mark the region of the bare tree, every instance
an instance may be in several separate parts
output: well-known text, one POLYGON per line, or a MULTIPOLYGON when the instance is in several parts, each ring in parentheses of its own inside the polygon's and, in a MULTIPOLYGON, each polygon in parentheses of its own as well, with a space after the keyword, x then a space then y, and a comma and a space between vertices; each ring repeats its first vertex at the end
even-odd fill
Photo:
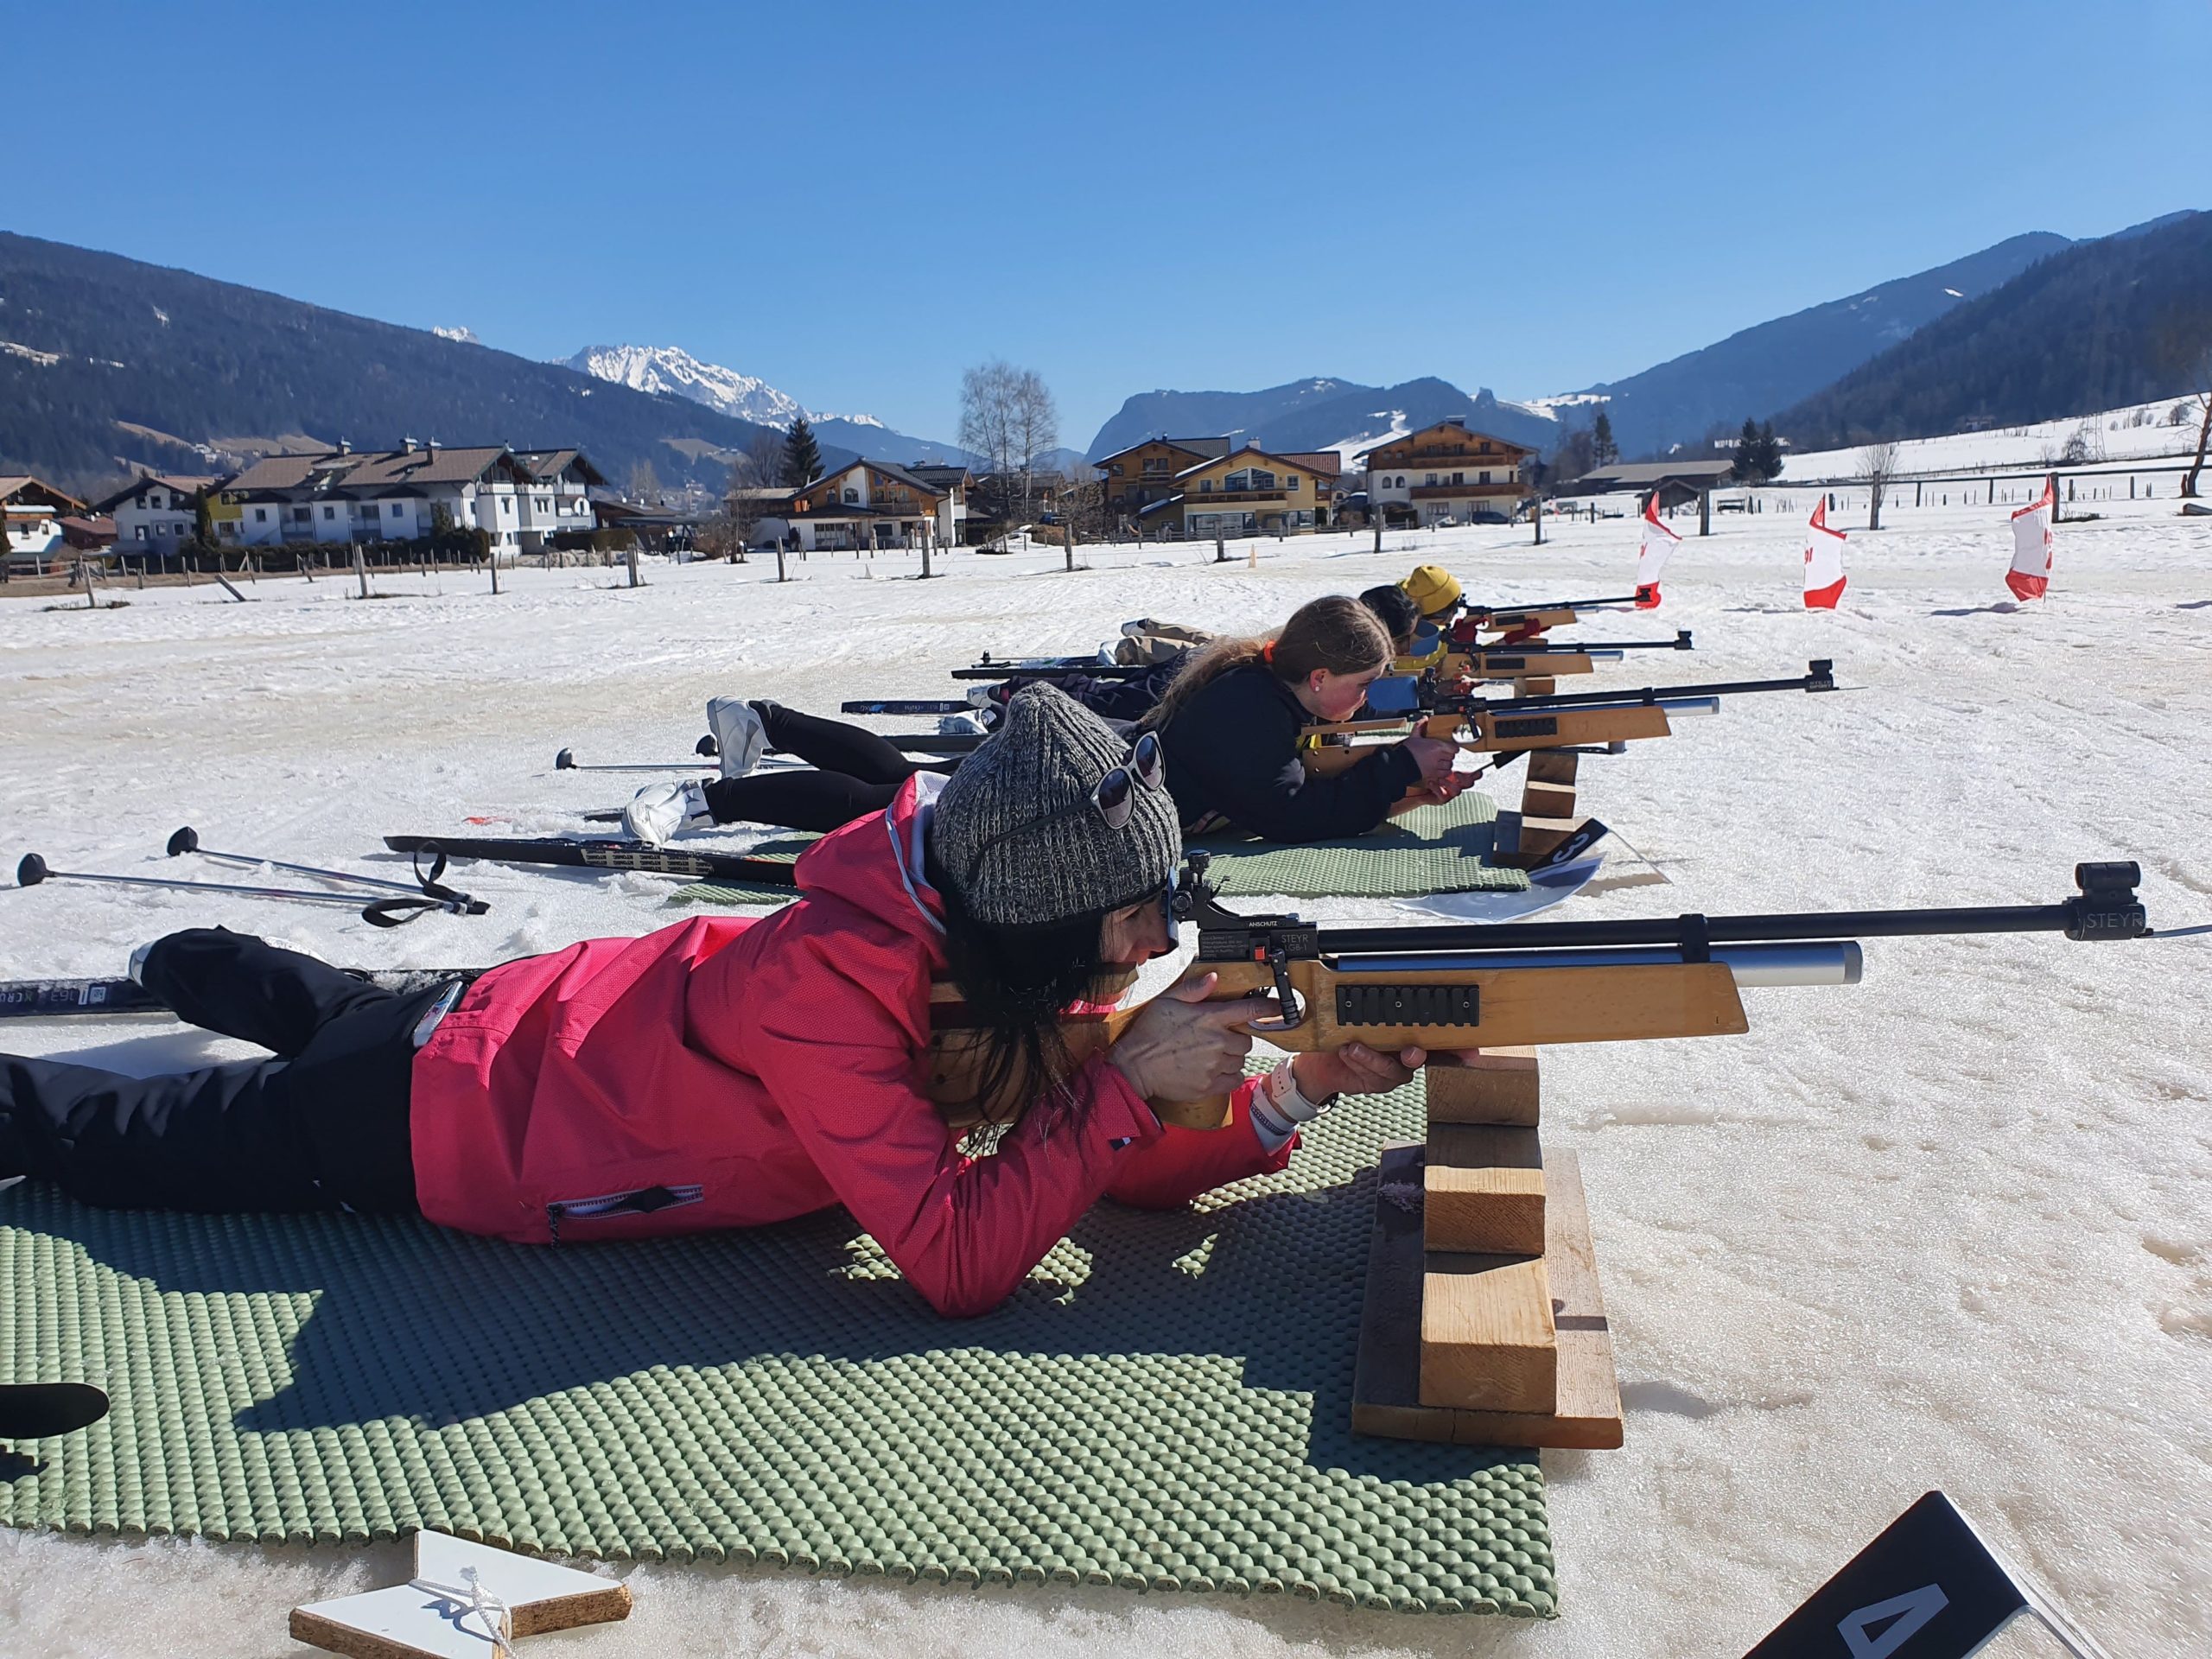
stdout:
POLYGON ((995 359, 963 374, 959 444, 982 457, 994 482, 991 493, 1001 522, 1001 540, 1015 522, 1033 516, 1037 471, 1046 454, 1058 444, 1057 412, 1052 395, 1036 372, 995 359))
POLYGON ((641 459, 632 464, 628 472, 626 486, 626 494, 641 505, 658 505, 660 494, 660 486, 657 473, 650 461, 641 459))
POLYGON ((1874 531, 1880 529, 1880 513, 1888 486, 1897 473, 1900 453, 1899 443, 1891 441, 1869 445, 1860 451, 1855 477, 1868 486, 1870 494, 1868 530, 1874 531))
POLYGON ((774 430, 762 430, 745 449, 729 458, 723 513, 736 532, 735 545, 730 555, 734 562, 743 563, 753 533, 763 518, 772 515, 779 500, 788 493, 780 483, 785 463, 785 443, 774 430))
MULTIPOLYGON (((2193 498, 2197 494, 2200 478, 2207 464, 2208 448, 2212 448, 2212 384, 2208 384, 2207 389, 2197 395, 2195 400, 2198 422, 2198 433, 2193 463, 2183 480, 2182 493, 2184 497, 2193 498)), ((2208 381, 2212 381, 2212 374, 2208 374, 2208 381)))
POLYGON ((1014 387, 1014 425, 1016 447, 1021 464, 1025 513, 1035 499, 1035 473, 1047 453, 1058 446, 1057 409, 1052 395, 1034 370, 1018 371, 1014 387))
POLYGON ((1002 542, 1015 514, 1014 504, 1006 499, 1007 485, 1015 472, 1014 385, 1017 372, 1003 360, 995 360, 964 372, 961 389, 961 414, 957 441, 963 448, 980 455, 993 482, 1002 542))
POLYGON ((743 563, 749 527, 735 511, 725 511, 701 519, 695 533, 695 548, 704 557, 723 559, 743 563))
POLYGON ((2200 389, 2175 406, 2177 412, 2183 413, 2183 426, 2192 417, 2197 424, 2197 438, 2192 463, 2183 477, 2181 493, 2185 499, 2197 496, 2200 480, 2207 464, 2208 448, 2212 448, 2212 345, 2198 345, 2193 352, 2177 353, 2187 366, 2187 378, 2200 389))

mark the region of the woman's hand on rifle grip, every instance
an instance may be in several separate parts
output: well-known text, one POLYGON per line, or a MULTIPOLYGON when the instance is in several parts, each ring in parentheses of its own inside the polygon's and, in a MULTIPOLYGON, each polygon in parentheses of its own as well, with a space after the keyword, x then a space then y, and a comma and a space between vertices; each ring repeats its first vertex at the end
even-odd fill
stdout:
POLYGON ((1248 1024, 1276 1010, 1273 998, 1249 996, 1208 1003, 1218 976, 1210 973, 1198 980, 1176 985, 1147 1004, 1109 1051, 1109 1059, 1140 1096, 1148 1100, 1182 1102, 1205 1100, 1229 1093, 1243 1077, 1243 1062, 1253 1044, 1248 1024))
POLYGON ((1416 736, 1404 739, 1400 747, 1414 759, 1420 769, 1423 786, 1433 788, 1447 781, 1452 774, 1458 753, 1457 745, 1444 740, 1416 736))

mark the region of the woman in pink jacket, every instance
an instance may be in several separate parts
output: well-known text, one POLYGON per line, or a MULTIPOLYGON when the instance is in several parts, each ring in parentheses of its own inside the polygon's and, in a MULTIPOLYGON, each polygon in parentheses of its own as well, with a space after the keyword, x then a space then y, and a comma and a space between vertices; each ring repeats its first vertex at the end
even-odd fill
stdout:
POLYGON ((1130 745, 1052 687, 1032 684, 1013 698, 1001 729, 950 779, 915 777, 890 806, 824 837, 798 864, 798 901, 765 918, 702 916, 634 939, 594 940, 501 965, 468 984, 404 998, 259 940, 213 929, 170 935, 133 961, 141 982, 188 1021, 270 1047, 278 1058, 141 1080, 58 1062, 0 1057, 0 1173, 48 1179, 92 1204, 215 1211, 416 1211, 446 1226, 521 1242, 563 1244, 777 1222, 842 1203, 939 1313, 974 1315, 997 1305, 1100 1196, 1158 1208, 1287 1162, 1299 1126, 1338 1093, 1395 1087, 1424 1057, 1351 1050, 1298 1056, 1260 1079, 1241 1080, 1255 1004, 1156 998, 1109 1052, 1068 1067, 1056 1019, 1109 972, 1168 950, 1167 897, 1181 844, 1157 738, 1130 745), (969 1158, 925 1093, 932 980, 955 983, 999 1074, 1064 1078, 1033 1098, 990 1155, 969 1158), (1232 1093, 1231 1120, 1213 1132, 1163 1126, 1146 1099, 1194 1099, 1232 1093))

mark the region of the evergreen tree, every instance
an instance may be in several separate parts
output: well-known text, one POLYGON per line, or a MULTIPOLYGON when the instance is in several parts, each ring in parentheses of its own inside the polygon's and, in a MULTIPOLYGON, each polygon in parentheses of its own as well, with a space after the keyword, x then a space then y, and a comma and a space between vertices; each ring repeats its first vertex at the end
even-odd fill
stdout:
POLYGON ((1600 467, 1611 465, 1619 461, 1619 454, 1608 414, 1601 405, 1597 410, 1592 433, 1593 464, 1600 467))
POLYGON ((1781 442, 1775 432, 1772 421, 1762 422, 1758 433, 1758 459, 1763 482, 1778 477, 1784 465, 1781 442))
POLYGON ((1764 482, 1763 454, 1758 427, 1753 419, 1747 416, 1744 423, 1733 453, 1732 467, 1734 476, 1740 480, 1751 483, 1764 482))
POLYGON ((809 422, 802 414, 795 419, 788 432, 784 446, 783 483, 786 487, 799 488, 821 477, 823 468, 820 451, 809 422))

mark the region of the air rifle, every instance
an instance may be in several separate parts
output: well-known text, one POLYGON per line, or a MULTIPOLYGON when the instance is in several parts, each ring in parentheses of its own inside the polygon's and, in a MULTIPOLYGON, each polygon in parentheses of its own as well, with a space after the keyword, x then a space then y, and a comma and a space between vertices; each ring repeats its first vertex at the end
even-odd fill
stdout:
POLYGON ((974 666, 950 671, 952 677, 958 680, 1056 679, 1077 676, 1095 678, 1134 678, 1150 673, 1160 664, 1127 664, 1101 662, 1096 656, 1027 658, 993 663, 987 655, 974 666))
POLYGON ((1463 606, 1447 632, 1448 641, 1453 645, 1475 645, 1484 632, 1504 634, 1507 643, 1536 638, 1553 627, 1571 626, 1579 620, 1579 613, 1630 606, 1646 607, 1654 589, 1643 586, 1628 594, 1584 600, 1550 601, 1519 607, 1463 606))
POLYGON ((1341 771, 1365 758, 1370 745, 1354 745, 1353 737, 1380 737, 1390 742, 1417 735, 1455 742, 1468 753, 1497 753, 1617 743, 1671 734, 1670 716, 1716 714, 1724 696, 1788 690, 1815 692, 1835 690, 1832 661, 1817 658, 1802 677, 1488 700, 1474 693, 1440 695, 1430 709, 1401 718, 1347 721, 1308 727, 1304 735, 1323 741, 1305 753, 1308 770, 1325 774, 1341 771))
MULTIPOLYGON (((1409 1046, 1436 1051, 1743 1033, 1750 1028, 1737 992, 1743 988, 1853 985, 1861 980, 1861 938, 2055 931, 2080 942, 2150 937, 2133 861, 2077 864, 2075 895, 2052 905, 1721 916, 1685 915, 1664 919, 1411 926, 1321 926, 1293 914, 1243 916, 1224 909, 1206 876, 1206 855, 1192 852, 1172 899, 1176 919, 1197 925, 1198 951, 1178 983, 1218 975, 1209 1001, 1272 996, 1275 1006, 1250 1026, 1272 1046, 1294 1052, 1331 1051, 1356 1042, 1388 1053, 1409 1046)), ((955 990, 943 985, 933 996, 932 1023, 940 1037, 930 1081, 931 1096, 955 1124, 995 1116, 976 1102, 975 1046, 957 1040, 964 1015, 955 990)), ((1141 1008, 1064 1020, 1071 1059, 1077 1062, 1115 1041, 1141 1008)), ((1196 1103, 1152 1103, 1164 1122, 1210 1129, 1228 1121, 1229 1102, 1222 1098, 1196 1103)))
POLYGON ((1694 649, 1691 631, 1682 630, 1672 640, 1629 640, 1562 644, 1539 642, 1520 646, 1480 645, 1450 650, 1429 672, 1440 683, 1458 680, 1510 680, 1539 677, 1572 676, 1592 672, 1595 663, 1619 663, 1630 651, 1662 649, 1687 651, 1694 649))

